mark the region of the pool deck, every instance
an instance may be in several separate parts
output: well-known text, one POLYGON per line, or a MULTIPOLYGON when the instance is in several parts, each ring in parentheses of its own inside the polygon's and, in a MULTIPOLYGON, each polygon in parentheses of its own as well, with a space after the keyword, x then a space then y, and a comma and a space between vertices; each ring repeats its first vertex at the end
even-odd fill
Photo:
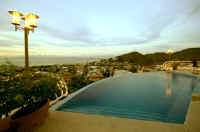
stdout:
POLYGON ((49 115, 47 119, 43 125, 38 128, 37 128, 35 132, 94 132, 92 131, 99 132, 123 132, 121 131, 130 132, 200 132, 200 101, 194 101, 196 102, 191 101, 185 123, 183 124, 164 123, 160 122, 149 121, 130 119, 114 117, 105 116, 97 115, 93 115, 78 113, 69 112, 49 111, 49 115))
POLYGON ((54 112, 50 111, 49 116, 44 125, 42 125, 38 130, 37 128, 36 132, 94 132, 92 131, 99 132, 123 132, 121 131, 128 132, 151 132, 149 131, 156 132, 188 132, 185 129, 184 125, 155 122, 139 120, 128 119, 122 118, 110 117, 95 115, 90 115, 77 113, 67 112, 54 112))
POLYGON ((188 131, 186 132, 200 132, 200 99, 199 101, 195 100, 196 101, 192 101, 190 104, 187 115, 186 114, 186 119, 184 124, 186 127, 188 131))

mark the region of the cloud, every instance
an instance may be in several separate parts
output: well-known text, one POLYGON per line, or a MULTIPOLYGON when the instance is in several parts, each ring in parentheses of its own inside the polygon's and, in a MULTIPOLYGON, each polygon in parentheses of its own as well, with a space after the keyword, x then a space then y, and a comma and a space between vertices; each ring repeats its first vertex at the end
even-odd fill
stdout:
POLYGON ((92 31, 87 28, 80 28, 74 31, 69 33, 69 32, 67 33, 53 28, 45 25, 40 25, 41 30, 45 32, 51 36, 54 37, 61 39, 61 40, 70 41, 74 43, 77 42, 76 44, 68 44, 66 45, 65 43, 59 44, 57 45, 63 45, 70 46, 70 45, 75 47, 78 46, 91 46, 92 43, 92 46, 111 46, 123 44, 123 45, 140 44, 148 41, 151 39, 142 38, 142 39, 140 38, 145 36, 135 37, 136 38, 131 37, 133 38, 104 38, 100 35, 95 34, 91 32, 92 31), (100 39, 93 39, 95 38, 102 38, 100 39))
POLYGON ((12 47, 14 45, 11 43, 6 42, 8 41, 4 42, 1 41, 0 47, 12 47))
POLYGON ((0 22, 1 20, 0 25, 0 31, 8 31, 10 28, 11 24, 9 23, 11 23, 11 19, 9 19, 8 14, 7 12, 0 12, 0 22), (4 14, 5 13, 7 14, 4 14))
POLYGON ((91 31, 87 28, 85 27, 74 30, 76 31, 70 32, 64 32, 51 27, 43 24, 40 24, 40 26, 41 30, 45 32, 51 36, 56 37, 63 40, 72 41, 76 41, 91 42, 91 39, 90 38, 92 35, 91 31))
MULTIPOLYGON (((42 5, 35 4, 38 8, 29 8, 34 6, 35 1, 31 4, 24 0, 20 1, 20 4, 16 5, 12 0, 8 0, 1 5, 0 14, 1 21, 0 25, 0 52, 2 47, 7 48, 11 48, 23 46, 23 34, 13 33, 15 34, 9 33, 5 34, 5 32, 9 32, 13 31, 14 27, 10 25, 11 18, 6 11, 11 7, 15 7, 23 12, 31 11, 39 9, 41 18, 38 22, 39 26, 36 33, 30 37, 30 49, 38 49, 43 52, 48 49, 48 52, 53 51, 57 48, 57 52, 68 49, 78 51, 75 53, 82 52, 78 49, 83 49, 88 52, 89 47, 96 49, 96 51, 107 48, 113 51, 112 47, 117 46, 125 48, 133 46, 138 48, 140 51, 144 46, 147 50, 151 50, 151 46, 158 45, 155 49, 165 49, 173 46, 180 48, 181 43, 184 47, 186 43, 196 45, 200 40, 199 32, 196 32, 197 29, 199 31, 198 25, 200 16, 200 0, 177 0, 157 1, 153 3, 146 0, 141 0, 141 2, 133 2, 137 8, 133 7, 130 1, 124 1, 124 6, 127 6, 127 11, 122 9, 120 4, 116 11, 111 5, 107 11, 106 8, 104 5, 106 1, 102 0, 103 7, 97 9, 99 13, 82 12, 71 6, 67 5, 65 9, 54 10, 46 8, 42 5), (52 25, 45 25, 50 19, 52 25), (6 37, 7 40, 1 39, 1 37, 6 37), (96 14, 100 14, 102 16, 97 16, 96 14), (62 12, 62 15, 57 15, 62 12), (40 50, 41 47, 45 50, 40 50), (63 29, 59 26, 62 25, 63 29), (194 20, 194 16, 197 18, 194 20), (123 13, 128 13, 123 15, 123 13), (132 6, 125 5, 127 4, 132 6)), ((88 9, 92 10, 91 6, 84 1, 86 3, 85 7, 81 6, 84 10, 88 9)), ((56 7, 61 7, 61 5, 65 5, 64 2, 60 2, 56 7)), ((54 7, 54 5, 50 1, 48 5, 54 7)), ((74 7, 80 6, 78 4, 74 7)), ((93 5, 95 9, 96 5, 93 5)))
MULTIPOLYGON (((146 40, 150 41, 155 40, 161 37, 161 35, 163 32, 165 30, 172 24, 177 22, 177 20, 184 16, 184 20, 183 18, 180 24, 179 22, 179 26, 185 24, 189 17, 197 13, 199 13, 200 9, 200 1, 198 0, 194 1, 192 1, 188 7, 189 8, 176 7, 178 9, 173 9, 173 12, 169 11, 160 13, 154 17, 153 17, 146 21, 150 22, 147 25, 147 29, 141 34, 144 34, 148 39, 146 40)), ((176 25, 178 26, 177 23, 176 25)))
POLYGON ((200 12, 200 1, 199 0, 195 0, 192 5, 193 7, 189 14, 191 16, 195 14, 200 12))
MULTIPOLYGON (((40 25, 42 30, 54 37, 60 38, 60 39, 68 41, 77 42, 83 42, 75 45, 73 46, 91 46, 91 44, 93 44, 92 46, 103 46, 124 45, 135 45, 148 43, 156 40, 161 38, 163 33, 170 25, 174 23, 184 15, 185 16, 184 18, 186 19, 192 15, 200 11, 200 5, 198 1, 199 0, 196 0, 188 3, 191 3, 189 4, 186 2, 183 3, 183 6, 175 6, 168 9, 168 7, 165 8, 163 7, 166 5, 162 5, 162 8, 164 8, 161 12, 155 12, 153 16, 147 17, 145 14, 145 19, 144 20, 146 21, 143 25, 146 29, 138 34, 137 36, 133 35, 132 37, 126 38, 119 37, 111 38, 104 38, 100 35, 94 34, 88 27, 84 27, 77 29, 72 32, 64 32, 45 25, 40 25), (100 39, 94 39, 96 38, 102 38, 100 39)), ((181 3, 181 1, 176 2, 170 1, 168 5, 169 7, 176 3, 181 3)), ((184 22, 183 22, 179 24, 184 24, 184 22)))

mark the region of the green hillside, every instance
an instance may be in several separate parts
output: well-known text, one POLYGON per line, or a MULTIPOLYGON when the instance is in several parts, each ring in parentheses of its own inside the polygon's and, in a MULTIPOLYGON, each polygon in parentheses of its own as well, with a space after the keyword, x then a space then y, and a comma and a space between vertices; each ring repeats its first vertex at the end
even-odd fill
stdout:
MULTIPOLYGON (((161 64, 166 61, 170 59, 169 55, 167 53, 161 52, 149 54, 142 54, 138 52, 132 52, 130 53, 125 54, 118 56, 117 57, 117 61, 120 62, 124 62, 126 61, 130 63, 133 63, 141 65, 148 65, 161 64)), ((171 56, 171 60, 192 60, 197 59, 195 60, 200 60, 200 48, 188 48, 190 49, 186 49, 173 53, 171 56)))
POLYGON ((173 60, 191 60, 195 59, 200 60, 200 48, 188 48, 190 49, 185 49, 181 51, 177 52, 175 52, 172 56, 173 60))

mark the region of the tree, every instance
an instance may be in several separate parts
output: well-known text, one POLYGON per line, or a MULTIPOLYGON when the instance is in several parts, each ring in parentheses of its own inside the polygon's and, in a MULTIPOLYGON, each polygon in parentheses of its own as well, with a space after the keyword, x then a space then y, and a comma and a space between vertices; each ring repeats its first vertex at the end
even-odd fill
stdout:
POLYGON ((192 62, 193 63, 193 67, 198 67, 198 63, 197 60, 194 59, 192 62))
POLYGON ((74 75, 77 73, 77 69, 73 64, 70 68, 70 72, 74 75))
POLYGON ((87 76, 88 72, 88 64, 86 64, 85 66, 84 64, 83 72, 82 76, 85 77, 87 76))
POLYGON ((110 70, 107 68, 104 73, 104 75, 103 73, 104 77, 110 77, 110 70))
POLYGON ((87 85, 93 82, 94 81, 91 81, 87 79, 82 76, 73 76, 72 79, 71 83, 68 88, 69 88, 69 93, 71 93, 80 89, 81 88, 82 88, 87 85))
POLYGON ((9 77, 10 79, 16 76, 17 75, 17 71, 18 67, 10 62, 10 61, 7 60, 4 64, 0 65, 0 73, 1 73, 9 77))
POLYGON ((132 65, 130 69, 130 70, 132 73, 136 73, 137 71, 137 67, 133 65, 132 65))

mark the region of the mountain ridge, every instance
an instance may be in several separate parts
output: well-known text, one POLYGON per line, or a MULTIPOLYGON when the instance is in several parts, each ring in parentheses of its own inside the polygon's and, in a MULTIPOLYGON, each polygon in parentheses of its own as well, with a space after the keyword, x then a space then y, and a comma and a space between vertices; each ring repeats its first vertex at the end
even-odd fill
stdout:
POLYGON ((133 63, 141 65, 150 65, 161 64, 166 61, 173 60, 185 61, 200 60, 200 49, 199 47, 197 48, 189 48, 178 51, 171 54, 171 55, 167 53, 163 52, 158 52, 147 54, 143 54, 136 51, 135 51, 121 55, 116 57, 118 62, 123 62, 128 61, 129 63, 133 63))

